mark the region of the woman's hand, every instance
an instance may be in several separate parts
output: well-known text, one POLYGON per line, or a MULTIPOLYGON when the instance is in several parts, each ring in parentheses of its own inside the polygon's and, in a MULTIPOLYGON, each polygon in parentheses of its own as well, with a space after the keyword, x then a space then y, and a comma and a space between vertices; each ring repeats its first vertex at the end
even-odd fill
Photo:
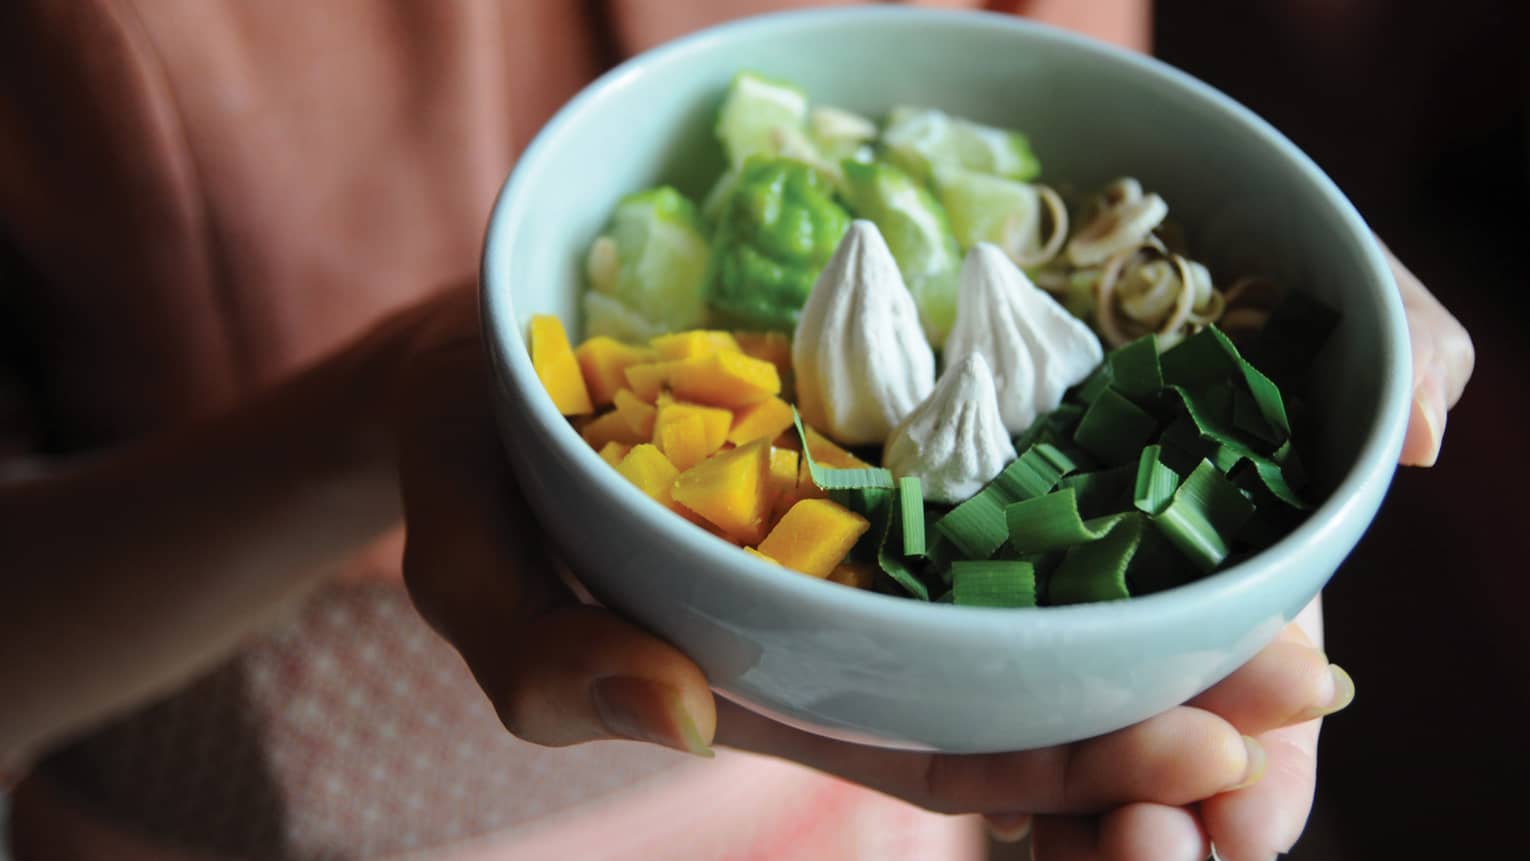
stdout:
MULTIPOLYGON (((713 742, 794 760, 932 809, 952 813, 981 813, 1012 822, 1015 814, 1048 814, 1037 830, 1065 847, 1084 840, 1147 846, 1158 835, 1204 844, 1198 820, 1183 807, 1210 797, 1249 799, 1268 771, 1283 792, 1311 800, 1311 745, 1295 760, 1277 732, 1344 703, 1325 657, 1293 632, 1269 647, 1251 663, 1191 703, 1115 733, 1069 745, 1020 753, 966 756, 897 752, 837 742, 792 729, 713 698, 701 670, 678 650, 604 609, 580 605, 559 579, 554 554, 513 482, 488 406, 489 381, 479 337, 476 297, 461 289, 416 312, 397 399, 401 485, 408 530, 404 576, 420 612, 459 650, 508 729, 526 741, 560 746, 604 738, 634 738, 707 756, 713 742)), ((1218 801, 1227 814, 1205 816, 1212 829, 1243 816, 1236 804, 1218 801)), ((1303 806, 1284 827, 1293 840, 1306 813, 1303 806)))
POLYGON ((1432 466, 1438 457, 1445 429, 1447 412, 1457 403, 1473 371, 1475 356, 1473 344, 1466 330, 1455 318, 1391 252, 1383 247, 1400 291, 1408 321, 1412 351, 1414 386, 1414 399, 1400 462, 1409 466, 1432 466))

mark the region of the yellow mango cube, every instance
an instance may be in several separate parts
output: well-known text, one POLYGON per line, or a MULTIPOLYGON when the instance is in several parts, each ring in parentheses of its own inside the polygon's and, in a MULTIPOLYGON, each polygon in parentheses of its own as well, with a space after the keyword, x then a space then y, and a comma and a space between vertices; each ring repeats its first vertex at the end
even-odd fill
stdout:
POLYGON ((683 472, 700 462, 717 449, 707 447, 705 422, 702 417, 692 412, 686 412, 676 416, 655 428, 656 444, 677 469, 683 472))
POLYGON ((673 422, 682 421, 687 416, 693 416, 702 421, 704 456, 709 455, 723 447, 733 420, 733 414, 725 409, 677 401, 671 401, 657 407, 652 433, 652 442, 662 447, 661 436, 666 425, 673 422))
POLYGON ((664 334, 651 339, 650 344, 663 360, 680 360, 701 357, 725 350, 737 352, 741 347, 732 334, 726 331, 708 330, 692 330, 683 332, 664 334))
POLYGON ((844 449, 813 428, 805 425, 804 427, 808 450, 817 465, 850 469, 870 467, 870 464, 844 449))
POLYGON ((612 441, 632 445, 650 441, 649 435, 634 432, 628 418, 615 411, 610 411, 596 417, 583 425, 580 431, 581 435, 590 446, 599 451, 612 441))
POLYGON ((647 495, 668 507, 672 502, 672 488, 679 472, 653 444, 644 443, 632 447, 629 453, 617 464, 617 471, 647 495))
POLYGON ((629 388, 639 399, 649 403, 655 403, 659 398, 662 391, 669 383, 669 370, 671 363, 666 361, 634 364, 625 368, 623 372, 629 388))
POLYGON ((804 499, 792 506, 758 546, 759 551, 789 568, 811 576, 826 578, 845 558, 861 535, 869 529, 869 522, 862 516, 828 499, 804 499))
POLYGON ((876 568, 868 563, 849 561, 845 561, 838 565, 832 570, 827 579, 833 582, 859 589, 870 589, 875 579, 876 568))
POLYGON ((631 365, 655 362, 659 355, 651 348, 626 344, 608 336, 596 336, 585 341, 574 351, 592 401, 597 407, 612 403, 615 393, 620 389, 627 387, 625 369, 631 365))
POLYGON ((776 367, 779 374, 784 377, 792 369, 791 348, 790 339, 785 333, 777 331, 735 331, 733 334, 741 352, 751 357, 771 362, 776 367))
POLYGON ((764 400, 735 410, 732 424, 726 440, 738 445, 762 438, 773 440, 793 424, 792 407, 779 397, 771 396, 764 400))
POLYGON ((623 388, 616 391, 613 397, 615 413, 621 416, 638 443, 652 438, 657 410, 652 404, 645 403, 628 389, 623 388))
POLYGON ((534 315, 530 322, 529 338, 532 363, 536 374, 561 414, 566 416, 587 414, 593 411, 593 405, 578 363, 561 322, 555 315, 534 315))
POLYGON ((598 452, 599 456, 613 467, 617 467, 631 450, 633 445, 612 440, 606 443, 598 452))
POLYGON ((715 454, 678 475, 674 481, 673 498, 717 527, 730 538, 742 544, 756 545, 764 533, 769 509, 767 478, 770 458, 768 441, 760 440, 747 445, 715 454))
POLYGON ((772 447, 770 451, 770 459, 768 471, 769 492, 771 496, 771 512, 779 512, 788 509, 796 500, 795 493, 798 481, 798 472, 800 456, 798 452, 788 449, 772 447))
POLYGON ((677 398, 715 406, 734 408, 750 405, 779 394, 781 390, 780 378, 774 365, 767 361, 750 357, 736 351, 721 351, 672 362, 668 369, 668 385, 677 398))

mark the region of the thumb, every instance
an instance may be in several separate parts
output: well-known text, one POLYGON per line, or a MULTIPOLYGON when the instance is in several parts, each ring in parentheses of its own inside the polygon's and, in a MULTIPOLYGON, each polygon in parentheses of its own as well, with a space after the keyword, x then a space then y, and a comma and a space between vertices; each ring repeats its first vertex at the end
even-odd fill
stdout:
POLYGON ((580 605, 560 579, 542 533, 513 480, 489 407, 489 375, 478 339, 476 304, 456 295, 432 308, 402 363, 394 412, 397 417, 399 479, 407 531, 403 574, 412 599, 426 620, 458 650, 509 732, 525 740, 554 747, 605 738, 639 739, 706 756, 716 727, 715 704, 702 671, 678 649, 602 608, 580 605))

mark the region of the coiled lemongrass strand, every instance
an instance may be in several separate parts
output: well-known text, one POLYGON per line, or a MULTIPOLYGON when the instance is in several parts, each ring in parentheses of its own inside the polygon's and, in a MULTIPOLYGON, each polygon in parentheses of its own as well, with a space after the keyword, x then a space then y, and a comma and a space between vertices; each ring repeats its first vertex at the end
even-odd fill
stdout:
MULTIPOLYGON (((1058 193, 1048 186, 1037 184, 1036 191, 1045 204, 1053 226, 1052 232, 1045 242, 1039 242, 1039 235, 1044 228, 1041 219, 1037 219, 1038 244, 1040 248, 1033 254, 1025 254, 1023 240, 1005 248, 1016 264, 1023 267, 1041 266, 1051 262, 1060 252, 1068 238, 1069 218, 1066 204, 1058 193)), ((1006 240, 1011 223, 1018 233, 1018 219, 1013 218, 1006 220, 1006 240)))
POLYGON ((1129 261, 1134 260, 1144 249, 1140 246, 1121 250, 1108 259, 1102 269, 1100 277, 1094 286, 1094 314, 1096 327, 1109 348, 1114 349, 1125 345, 1142 333, 1130 333, 1123 328, 1117 311, 1116 288, 1129 261))
POLYGON ((1169 256, 1179 274, 1180 290, 1173 310, 1157 330, 1161 347, 1166 346, 1165 338, 1171 339, 1176 344, 1184 335, 1183 329, 1186 325, 1195 301, 1194 275, 1187 260, 1183 256, 1176 254, 1169 256))
POLYGON ((1082 228, 1067 244, 1068 259, 1076 266, 1088 266, 1102 263, 1114 254, 1139 246, 1168 215, 1168 206, 1157 194, 1146 194, 1134 200, 1127 200, 1117 205, 1109 206, 1082 228))
POLYGON ((1176 270, 1169 261, 1160 259, 1128 267, 1123 271, 1122 282, 1118 287, 1121 307, 1127 316, 1152 328, 1163 320, 1176 303, 1180 289, 1176 270))

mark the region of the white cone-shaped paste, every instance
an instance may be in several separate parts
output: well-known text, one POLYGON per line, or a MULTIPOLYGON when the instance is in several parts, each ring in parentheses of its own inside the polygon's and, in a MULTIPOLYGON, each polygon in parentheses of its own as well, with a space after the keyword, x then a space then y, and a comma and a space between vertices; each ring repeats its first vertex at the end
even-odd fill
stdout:
POLYGON ((981 354, 992 369, 1002 420, 1011 435, 1023 433, 1041 414, 1056 409, 1067 389, 1088 377, 1103 359, 1102 346, 1092 331, 1037 286, 998 247, 980 242, 967 254, 961 273, 955 324, 945 345, 944 360, 948 368, 957 366, 969 353, 981 354))
POLYGON ((925 499, 943 503, 958 503, 974 495, 1017 456, 1009 433, 1001 419, 991 372, 981 353, 971 352, 944 373, 930 396, 894 430, 883 451, 883 463, 896 477, 919 476, 925 499))
POLYGON ((923 333, 914 300, 905 286, 891 252, 875 226, 867 220, 854 220, 815 285, 802 311, 792 344, 797 404, 804 420, 844 445, 883 444, 892 429, 928 395, 934 386, 935 366, 933 352, 923 333))

